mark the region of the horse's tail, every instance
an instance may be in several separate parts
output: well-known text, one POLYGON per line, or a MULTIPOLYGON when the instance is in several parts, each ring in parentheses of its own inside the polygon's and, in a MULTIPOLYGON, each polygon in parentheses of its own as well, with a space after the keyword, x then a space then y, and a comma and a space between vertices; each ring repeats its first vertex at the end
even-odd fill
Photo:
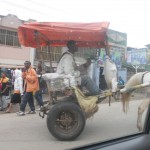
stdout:
POLYGON ((131 95, 132 92, 126 92, 128 93, 124 92, 126 93, 122 93, 122 98, 121 98, 123 105, 123 112, 127 113, 127 112, 129 108, 129 102, 131 95))

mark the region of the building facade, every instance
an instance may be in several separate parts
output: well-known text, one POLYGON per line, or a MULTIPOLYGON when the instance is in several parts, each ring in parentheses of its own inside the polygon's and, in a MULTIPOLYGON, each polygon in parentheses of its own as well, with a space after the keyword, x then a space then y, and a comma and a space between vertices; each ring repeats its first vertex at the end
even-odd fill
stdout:
POLYGON ((18 35, 17 30, 20 25, 26 22, 29 22, 34 20, 25 21, 18 19, 17 16, 9 14, 10 15, 5 16, 1 16, 0 14, 0 64, 1 68, 3 66, 9 67, 10 66, 19 66, 23 65, 25 60, 27 60, 31 61, 32 65, 34 63, 35 51, 34 49, 28 47, 24 47, 20 45, 18 38, 18 35))

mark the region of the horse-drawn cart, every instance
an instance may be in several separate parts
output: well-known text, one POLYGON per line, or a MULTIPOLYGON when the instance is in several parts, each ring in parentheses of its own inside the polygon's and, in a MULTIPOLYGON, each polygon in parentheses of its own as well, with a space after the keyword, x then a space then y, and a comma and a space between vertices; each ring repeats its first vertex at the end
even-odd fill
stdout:
MULTIPOLYGON (((52 135, 60 140, 72 140, 79 136, 83 130, 86 122, 86 119, 90 117, 99 110, 97 104, 107 97, 111 97, 117 90, 117 70, 115 64, 107 56, 104 64, 106 77, 105 77, 109 90, 102 93, 103 94, 92 96, 85 96, 78 86, 71 84, 72 80, 74 80, 74 76, 61 75, 54 73, 49 73, 42 75, 47 84, 49 93, 50 95, 50 99, 46 105, 42 108, 40 114, 43 118, 46 113, 47 117, 47 126, 52 135)), ((49 51, 51 46, 65 46, 68 40, 72 40, 76 41, 79 47, 83 47, 104 48, 106 49, 106 53, 109 57, 108 45, 107 40, 107 29, 109 24, 108 22, 96 23, 57 23, 51 22, 53 23, 32 23, 21 25, 18 30, 20 43, 25 46, 31 47, 44 46, 49 46, 49 51)))

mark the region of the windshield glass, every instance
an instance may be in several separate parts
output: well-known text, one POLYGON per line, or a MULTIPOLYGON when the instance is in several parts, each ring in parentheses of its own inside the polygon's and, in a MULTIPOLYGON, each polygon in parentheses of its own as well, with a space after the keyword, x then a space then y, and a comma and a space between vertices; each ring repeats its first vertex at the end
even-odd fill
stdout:
POLYGON ((4 148, 5 144, 8 149, 13 145, 16 149, 18 145, 21 150, 23 146, 26 150, 30 143, 32 148, 37 150, 46 147, 53 147, 53 149, 68 149, 98 142, 101 142, 145 132, 146 121, 149 103, 149 87, 150 75, 148 71, 150 70, 150 43, 149 39, 150 31, 149 11, 149 0, 127 0, 123 1, 117 0, 79 0, 73 1, 65 0, 61 1, 57 0, 46 0, 42 1, 36 0, 18 0, 14 1, 8 0, 2 0, 0 3, 0 92, 0 133, 5 136, 0 136, 0 140, 4 148), (22 72, 21 82, 14 79, 14 70, 18 69, 22 72), (24 68, 24 62, 29 61, 29 68, 24 68), (76 45, 76 51, 74 54, 75 47, 76 45), (17 94, 17 98, 13 96, 17 94), (14 99, 18 99, 14 103, 14 99), (21 85, 22 89, 19 89, 21 85))

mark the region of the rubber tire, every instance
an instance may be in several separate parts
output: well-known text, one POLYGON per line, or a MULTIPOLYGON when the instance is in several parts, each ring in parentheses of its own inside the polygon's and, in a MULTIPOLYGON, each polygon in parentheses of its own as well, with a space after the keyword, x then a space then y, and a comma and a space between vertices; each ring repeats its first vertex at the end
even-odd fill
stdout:
POLYGON ((81 134, 85 126, 86 121, 85 116, 83 112, 79 106, 75 103, 71 102, 66 101, 68 102, 60 102, 54 105, 50 110, 47 115, 47 126, 50 132, 53 136, 59 140, 64 141, 74 140, 76 138, 81 134), (64 130, 60 128, 60 127, 56 122, 58 119, 59 114, 63 113, 64 112, 68 112, 73 115, 73 116, 76 121, 74 122, 76 122, 73 126, 73 128, 72 128, 67 131, 64 130))

